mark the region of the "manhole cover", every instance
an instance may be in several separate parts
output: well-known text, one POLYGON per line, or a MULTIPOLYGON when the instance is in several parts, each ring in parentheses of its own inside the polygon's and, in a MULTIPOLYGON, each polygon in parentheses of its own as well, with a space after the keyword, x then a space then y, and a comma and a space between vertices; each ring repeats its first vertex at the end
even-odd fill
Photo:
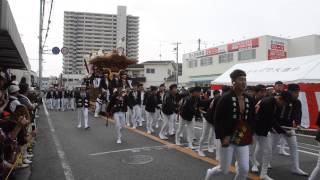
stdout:
POLYGON ((135 156, 131 156, 123 158, 122 161, 123 163, 135 165, 140 165, 149 163, 153 161, 153 157, 146 155, 133 155, 135 156))

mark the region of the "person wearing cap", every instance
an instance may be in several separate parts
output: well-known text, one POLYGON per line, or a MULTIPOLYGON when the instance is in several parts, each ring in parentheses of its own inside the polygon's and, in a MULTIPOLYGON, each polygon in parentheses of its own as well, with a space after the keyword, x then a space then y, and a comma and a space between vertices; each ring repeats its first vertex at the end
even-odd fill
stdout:
POLYGON ((147 121, 146 126, 148 135, 149 133, 150 135, 153 131, 154 132, 153 126, 153 122, 155 121, 157 117, 156 114, 156 110, 158 107, 158 100, 156 95, 157 91, 157 87, 156 86, 152 86, 150 87, 150 91, 148 94, 145 98, 145 108, 147 121))
POLYGON ((287 92, 284 91, 274 96, 264 98, 256 104, 256 113, 255 131, 256 140, 257 146, 262 152, 262 162, 260 175, 260 179, 273 180, 267 174, 268 170, 268 166, 272 156, 272 151, 271 142, 272 140, 269 132, 273 129, 279 134, 282 134, 286 136, 290 136, 280 125, 276 119, 276 118, 280 112, 278 109, 283 109, 281 108, 285 106, 291 102, 291 95, 287 92))
POLYGON ((169 135, 173 135, 175 130, 173 125, 175 122, 175 117, 177 112, 178 112, 177 95, 178 93, 176 84, 173 84, 169 86, 169 91, 164 94, 162 105, 162 110, 163 120, 161 129, 159 133, 159 134, 160 139, 168 139, 168 137, 166 135, 167 130, 169 133, 169 135))
POLYGON ((122 138, 122 134, 121 132, 125 125, 125 119, 126 121, 125 114, 127 112, 127 108, 128 100, 125 89, 121 90, 119 90, 115 92, 114 93, 110 98, 110 103, 107 109, 108 116, 112 116, 116 123, 116 127, 115 125, 117 135, 117 139, 116 143, 119 144, 121 144, 123 139, 122 138))
POLYGON ((76 103, 78 118, 78 123, 77 127, 80 128, 82 127, 82 121, 84 121, 84 127, 86 130, 90 128, 88 124, 88 117, 89 99, 90 99, 89 94, 86 90, 86 86, 85 85, 81 85, 80 90, 81 91, 76 94, 76 103))
POLYGON ((188 146, 190 149, 194 149, 193 142, 193 133, 192 135, 193 121, 194 117, 199 116, 200 116, 199 104, 201 91, 201 87, 196 86, 196 87, 191 88, 190 93, 191 94, 180 100, 179 115, 179 124, 177 132, 175 137, 175 141, 176 145, 181 145, 180 140, 180 136, 184 129, 185 125, 187 126, 187 136, 188 146))
POLYGON ((299 162, 299 154, 298 149, 297 138, 295 134, 295 130, 291 128, 295 128, 300 125, 302 113, 301 108, 301 103, 298 99, 300 88, 298 84, 288 84, 288 92, 290 93, 291 99, 290 103, 289 103, 281 109, 279 109, 280 112, 278 113, 277 120, 280 125, 280 126, 284 127, 288 129, 287 132, 292 135, 290 136, 284 136, 280 134, 274 133, 270 134, 272 135, 272 144, 273 152, 275 152, 275 150, 279 142, 281 136, 282 137, 283 137, 287 143, 288 144, 291 156, 292 163, 291 172, 298 175, 303 176, 307 176, 308 174, 302 170, 300 169, 299 162))
POLYGON ((246 74, 243 70, 235 69, 230 75, 232 85, 232 89, 226 93, 219 99, 214 115, 214 123, 216 138, 220 139, 222 148, 221 147, 220 165, 207 170, 205 180, 209 180, 213 175, 224 174, 228 173, 234 155, 237 162, 237 171, 234 180, 246 180, 249 169, 249 146, 252 142, 252 124, 255 115, 254 108, 253 99, 245 93, 246 87, 246 74))
POLYGON ((9 101, 6 108, 5 109, 6 111, 11 113, 15 112, 16 107, 19 105, 21 105, 20 101, 18 99, 19 91, 20 89, 18 85, 10 85, 8 90, 9 94, 9 101))

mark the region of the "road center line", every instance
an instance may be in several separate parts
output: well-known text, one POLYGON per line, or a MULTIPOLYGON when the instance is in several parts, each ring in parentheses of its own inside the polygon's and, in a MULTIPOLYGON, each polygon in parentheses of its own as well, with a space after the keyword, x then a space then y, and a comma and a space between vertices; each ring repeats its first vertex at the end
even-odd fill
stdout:
POLYGON ((52 137, 57 150, 58 155, 60 159, 61 163, 64 173, 66 180, 74 180, 74 177, 70 166, 66 158, 65 152, 62 149, 62 147, 60 143, 56 134, 55 135, 55 130, 53 125, 52 122, 50 115, 46 107, 45 101, 46 100, 42 99, 43 103, 44 101, 43 105, 46 117, 47 120, 50 128, 52 137))

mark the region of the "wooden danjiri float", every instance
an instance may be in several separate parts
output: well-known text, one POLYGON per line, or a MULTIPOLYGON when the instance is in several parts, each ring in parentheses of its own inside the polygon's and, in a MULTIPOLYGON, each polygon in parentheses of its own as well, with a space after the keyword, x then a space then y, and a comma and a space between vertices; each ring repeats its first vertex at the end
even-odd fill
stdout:
MULTIPOLYGON (((115 88, 126 88, 129 81, 128 77, 126 73, 126 69, 129 65, 138 63, 137 60, 130 59, 123 54, 118 52, 117 50, 113 50, 112 52, 104 53, 100 51, 96 53, 91 53, 89 57, 85 62, 85 64, 89 77, 87 77, 87 86, 89 87, 90 97, 90 101, 95 101, 98 95, 103 91, 107 91, 111 94, 115 88)), ((131 86, 130 82, 128 86, 131 86)))

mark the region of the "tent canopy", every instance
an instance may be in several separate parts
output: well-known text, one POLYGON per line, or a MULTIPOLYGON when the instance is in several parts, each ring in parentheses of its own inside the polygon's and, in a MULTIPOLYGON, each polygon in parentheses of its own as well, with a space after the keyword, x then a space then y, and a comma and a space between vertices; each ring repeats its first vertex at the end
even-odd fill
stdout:
POLYGON ((238 69, 244 70, 247 74, 247 85, 254 86, 258 84, 273 85, 277 81, 281 81, 287 84, 290 83, 320 83, 320 55, 313 55, 311 56, 307 56, 277 60, 272 60, 255 62, 249 63, 237 64, 232 67, 212 82, 211 83, 215 85, 231 85, 230 74, 233 70, 238 69))

